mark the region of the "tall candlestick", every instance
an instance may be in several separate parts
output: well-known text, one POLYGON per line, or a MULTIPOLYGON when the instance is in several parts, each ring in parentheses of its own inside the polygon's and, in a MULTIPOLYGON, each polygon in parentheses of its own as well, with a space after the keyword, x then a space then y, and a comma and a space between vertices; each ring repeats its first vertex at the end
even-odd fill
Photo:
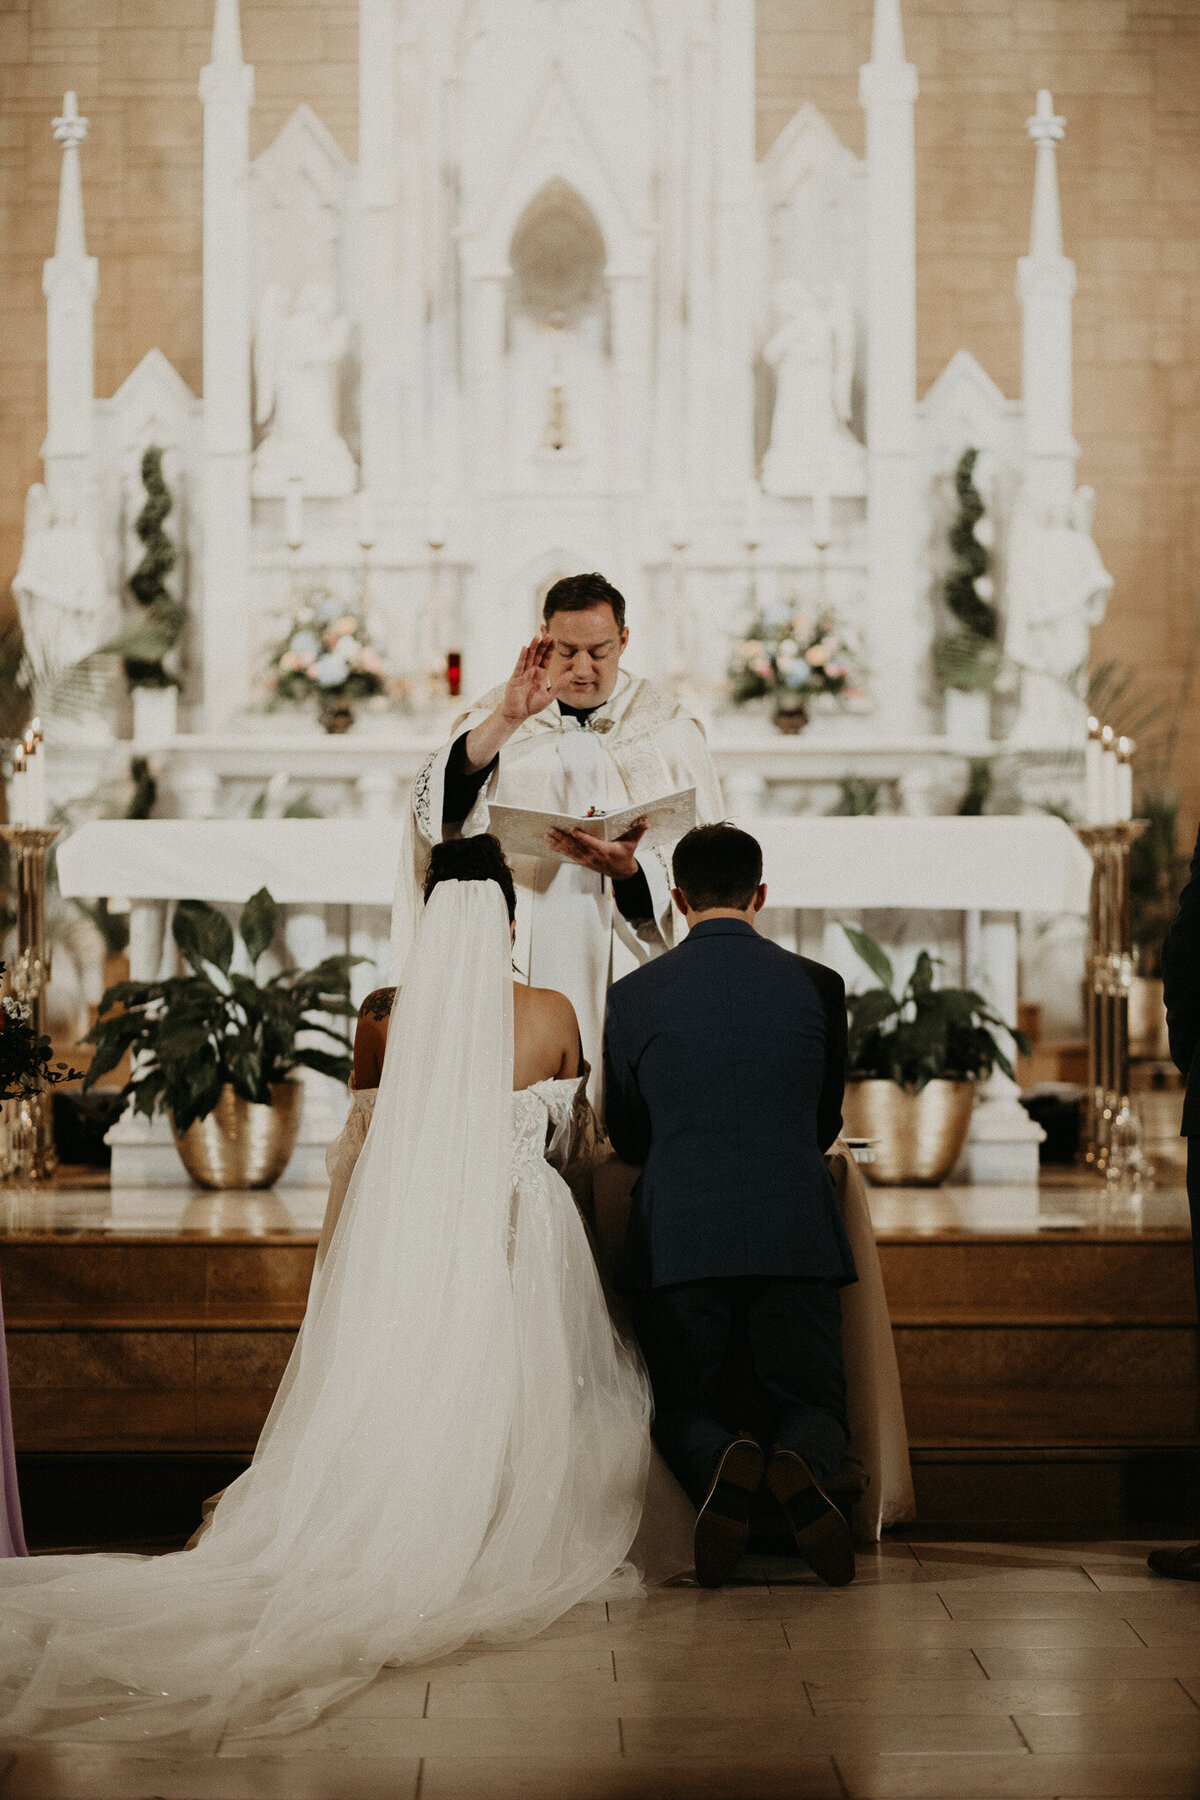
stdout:
POLYGON ((358 496, 358 538, 360 546, 366 551, 376 543, 376 529, 373 496, 370 490, 363 489, 358 496))
POLYGON ((286 485, 284 497, 284 520, 286 541, 290 549, 298 550, 303 542, 303 480, 299 477, 289 477, 286 485))
POLYGON ((1100 824, 1103 806, 1102 751, 1099 721, 1094 717, 1089 717, 1087 723, 1088 734, 1085 749, 1085 822, 1090 825, 1100 824))
POLYGON ((831 496, 828 490, 820 489, 814 492, 812 503, 812 537, 814 546, 820 553, 828 549, 832 538, 832 519, 831 496))
POLYGON ((757 481, 751 481, 747 488, 744 530, 744 540, 749 548, 757 548, 761 542, 761 490, 757 481))

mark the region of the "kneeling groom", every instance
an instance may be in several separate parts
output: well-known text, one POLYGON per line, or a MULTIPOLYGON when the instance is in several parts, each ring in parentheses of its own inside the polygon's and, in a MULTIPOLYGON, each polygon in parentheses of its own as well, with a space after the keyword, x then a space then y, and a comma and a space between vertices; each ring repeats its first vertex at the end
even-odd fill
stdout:
POLYGON ((663 1456, 699 1509, 694 1547, 698 1580, 713 1587, 727 1579, 746 1547, 750 1499, 762 1484, 784 1508, 799 1552, 823 1580, 838 1586, 854 1578, 854 1555, 848 1525, 823 1490, 848 1448, 839 1289, 857 1277, 823 1155, 840 1131, 846 1044, 844 985, 837 973, 762 939, 752 924, 765 899, 760 846, 728 823, 695 828, 675 847, 673 900, 690 926, 682 944, 613 985, 605 1029, 607 1130, 619 1157, 643 1168, 636 1185, 618 1285, 626 1291, 655 1394, 654 1436, 663 1456), (746 1353, 774 1419, 770 1457, 722 1411, 722 1389, 737 1353, 746 1353))

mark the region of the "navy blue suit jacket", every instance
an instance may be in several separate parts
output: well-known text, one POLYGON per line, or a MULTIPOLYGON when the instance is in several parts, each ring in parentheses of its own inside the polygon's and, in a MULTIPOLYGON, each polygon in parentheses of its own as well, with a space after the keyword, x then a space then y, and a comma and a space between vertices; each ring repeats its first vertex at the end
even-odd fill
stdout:
POLYGON ((857 1279, 824 1154, 840 1130, 846 1047, 844 983, 834 971, 777 947, 741 920, 722 918, 699 922, 680 945, 612 985, 605 1028, 606 1126, 619 1157, 644 1169, 634 1189, 630 1225, 617 1285, 634 1290, 730 1276, 800 1277, 843 1284, 857 1279))
POLYGON ((1180 896, 1178 913, 1163 944, 1161 960, 1171 1055, 1186 1081, 1182 1136, 1200 1136, 1200 837, 1198 833, 1189 879, 1180 896))

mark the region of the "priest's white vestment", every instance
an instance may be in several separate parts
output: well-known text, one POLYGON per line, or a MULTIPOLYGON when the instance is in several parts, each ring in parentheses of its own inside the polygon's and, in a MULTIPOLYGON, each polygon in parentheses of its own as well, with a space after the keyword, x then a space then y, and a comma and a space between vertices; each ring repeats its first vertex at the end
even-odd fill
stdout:
MULTIPOLYGON (((612 811, 688 787, 696 788, 696 823, 714 822, 722 816, 721 791, 699 721, 675 698, 650 681, 621 671, 611 698, 581 720, 552 705, 522 723, 505 746, 460 831, 466 836, 488 831, 490 802, 582 815, 591 807, 612 811)), ((667 845, 643 846, 637 852, 651 895, 652 917, 634 924, 621 917, 610 883, 595 872, 554 856, 511 858, 518 897, 514 963, 520 979, 566 993, 576 1009, 585 1056, 593 1069, 593 1098, 598 1098, 605 1002, 609 983, 676 942, 667 845)), ((415 781, 402 850, 392 919, 391 980, 397 981, 413 935, 430 848, 443 837, 443 795, 447 762, 454 743, 493 713, 505 691, 498 687, 455 721, 447 744, 424 764, 415 781)))

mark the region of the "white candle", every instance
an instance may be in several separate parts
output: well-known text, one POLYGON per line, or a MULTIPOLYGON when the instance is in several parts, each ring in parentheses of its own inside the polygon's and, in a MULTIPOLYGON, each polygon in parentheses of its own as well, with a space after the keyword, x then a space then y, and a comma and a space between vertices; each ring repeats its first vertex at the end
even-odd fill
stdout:
POLYGON ((744 532, 746 545, 756 548, 761 542, 761 491, 757 481, 751 481, 747 488, 744 532))
POLYGON ((360 492, 358 499, 358 535, 360 546, 364 549, 370 548, 376 541, 376 532, 373 496, 370 490, 365 489, 360 492))
POLYGON ((813 527, 812 534, 814 546, 819 552, 828 549, 832 536, 831 507, 831 496, 827 490, 819 489, 813 494, 813 527))
POLYGON ((284 494, 284 514, 285 536, 289 548, 297 549, 303 544, 303 480, 298 477, 289 477, 284 494))
POLYGON ((16 825, 27 825, 27 777, 24 748, 22 744, 14 754, 8 792, 8 801, 9 823, 16 825))
POLYGON ((1103 753, 1100 738, 1100 725, 1096 718, 1088 717, 1088 735, 1085 748, 1085 822, 1091 826, 1101 822, 1103 805, 1102 762, 1103 753))
POLYGON ((1133 784, 1132 755, 1136 747, 1132 740, 1122 735, 1118 740, 1117 751, 1117 815, 1120 820, 1131 820, 1133 816, 1133 784))
POLYGON ((1115 745, 1115 735, 1111 727, 1104 726, 1101 733, 1102 762, 1101 805, 1101 824, 1113 824, 1118 819, 1117 764, 1115 745))

